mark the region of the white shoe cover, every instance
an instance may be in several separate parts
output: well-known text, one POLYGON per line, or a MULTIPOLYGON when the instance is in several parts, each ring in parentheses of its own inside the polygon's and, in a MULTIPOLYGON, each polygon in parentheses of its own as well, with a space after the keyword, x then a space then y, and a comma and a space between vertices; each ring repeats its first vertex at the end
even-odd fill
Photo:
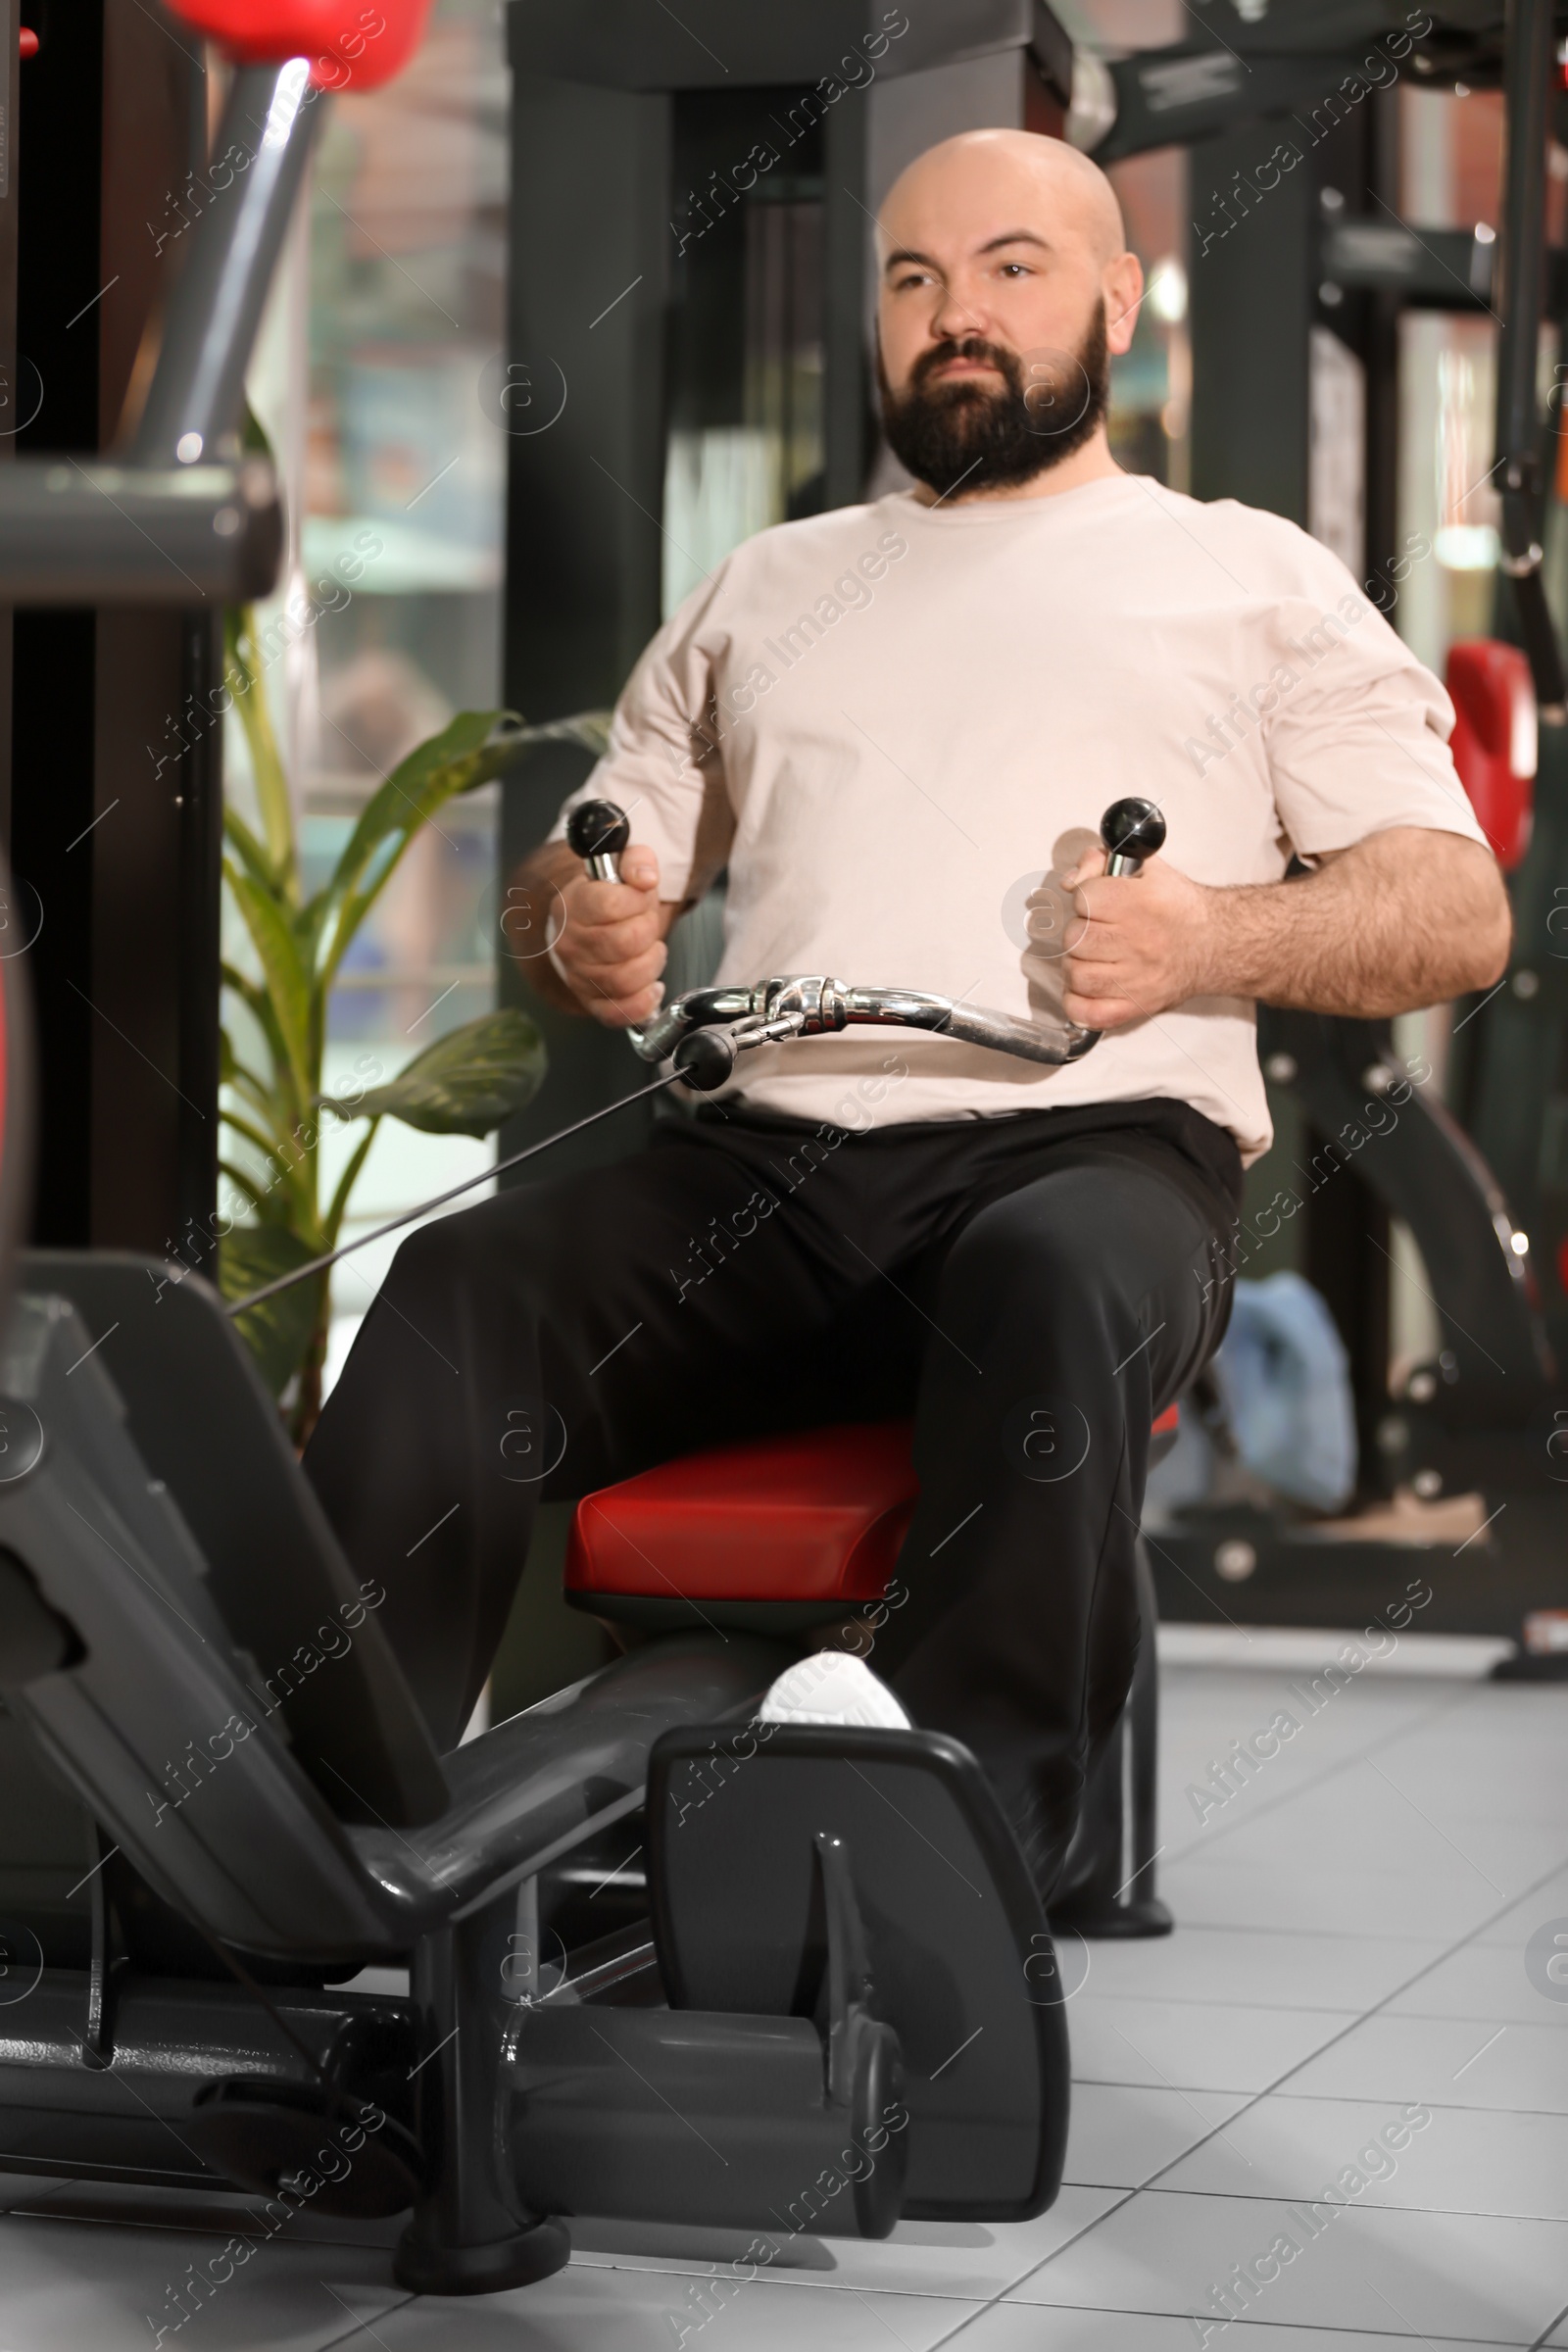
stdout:
POLYGON ((798 1661, 776 1680, 768 1691, 760 1711, 760 1721, 896 1729, 910 1728, 910 1720, 892 1690, 856 1655, 823 1650, 798 1661))

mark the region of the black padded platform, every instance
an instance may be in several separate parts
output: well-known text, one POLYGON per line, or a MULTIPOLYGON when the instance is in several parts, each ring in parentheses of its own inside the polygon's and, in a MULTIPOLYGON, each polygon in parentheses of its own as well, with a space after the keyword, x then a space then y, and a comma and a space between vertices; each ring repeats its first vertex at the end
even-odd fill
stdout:
POLYGON ((1031 2219, 1055 2198, 1064 2162, 1069 2068, 1060 1980, 1042 1906, 995 1794, 972 1753, 952 1739, 929 1732, 755 1724, 738 1733, 691 1728, 664 1734, 652 1751, 648 1814, 655 1936, 672 2010, 813 2015, 827 1953, 826 1922, 813 1884, 815 1839, 842 1841, 866 1939, 873 2014, 897 2028, 912 2132, 903 2212, 907 2219, 1031 2219))

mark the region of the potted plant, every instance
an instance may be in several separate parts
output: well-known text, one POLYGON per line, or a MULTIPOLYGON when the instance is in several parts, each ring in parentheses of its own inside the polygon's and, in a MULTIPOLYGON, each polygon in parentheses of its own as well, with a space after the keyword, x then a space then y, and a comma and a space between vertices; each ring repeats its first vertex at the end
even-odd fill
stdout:
MULTIPOLYGON (((304 891, 292 805, 267 705, 251 610, 231 612, 225 629, 225 682, 245 732, 254 773, 258 826, 229 805, 224 811, 224 887, 248 939, 254 970, 223 961, 222 985, 251 1015, 251 1037, 238 1046, 225 1020, 221 1045, 224 1205, 219 1220, 219 1285, 231 1301, 336 1249, 355 1185, 384 1116, 429 1133, 488 1135, 533 1098, 546 1072, 545 1047, 533 1022, 516 1008, 489 1012, 437 1039, 385 1083, 333 1097, 321 1087, 329 998, 344 957, 417 832, 452 799, 503 773, 532 744, 569 739, 598 754, 608 738, 608 713, 591 713, 533 728, 504 710, 465 711, 408 755, 368 802, 325 884, 309 897, 304 891), (326 1121, 363 1126, 338 1182, 323 1199, 319 1144, 326 1121)), ((329 1315, 329 1275, 322 1271, 236 1318, 301 1446, 318 1419, 329 1315)))

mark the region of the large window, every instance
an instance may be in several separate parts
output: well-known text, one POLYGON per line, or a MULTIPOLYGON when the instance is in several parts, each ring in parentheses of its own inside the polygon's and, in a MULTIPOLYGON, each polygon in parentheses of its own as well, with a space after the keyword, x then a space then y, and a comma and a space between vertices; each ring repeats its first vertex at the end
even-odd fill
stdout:
POLYGON ((823 491, 823 204, 821 128, 791 92, 749 91, 733 99, 728 93, 687 92, 675 104, 673 185, 694 191, 680 219, 684 234, 671 288, 670 414, 665 465, 662 608, 666 617, 735 546, 764 527, 821 510, 823 491), (755 139, 781 156, 738 207, 704 209, 700 194, 714 172, 746 153, 755 139))
MULTIPOLYGON (((482 407, 485 370, 504 343, 507 85, 500 11, 491 0, 436 0, 426 39, 409 67, 386 90, 332 99, 317 152, 309 201, 270 307, 250 389, 284 474, 293 515, 290 571, 262 616, 270 701, 292 778, 309 887, 323 877, 368 798, 403 756, 459 710, 499 704, 504 435, 482 407), (349 581, 322 612, 318 580, 349 581)), ((416 841, 350 956, 330 1005, 326 1085, 347 1084, 355 1061, 389 1075, 441 1034, 490 1007, 494 993, 496 787, 448 807, 416 841)), ((425 1136, 385 1120, 361 1177, 346 1239, 488 1163, 491 1143, 425 1136)), ((391 1240, 345 1261, 334 1276, 331 1378, 394 1250, 391 1240)), ((329 1130, 323 1144, 323 1187, 335 1182, 354 1136, 329 1130)), ((236 727, 226 748, 230 792, 245 793, 245 747, 236 727)))
MULTIPOLYGON (((1497 496, 1494 486, 1495 321, 1485 315, 1410 311, 1401 318, 1399 408, 1401 466, 1398 540, 1430 546, 1431 556, 1411 566, 1392 618, 1421 659, 1442 675, 1448 646, 1457 638, 1486 634, 1490 628, 1497 549, 1497 496)), ((1500 187, 1502 111, 1499 93, 1401 92, 1402 215, 1417 227, 1496 226, 1500 187)))

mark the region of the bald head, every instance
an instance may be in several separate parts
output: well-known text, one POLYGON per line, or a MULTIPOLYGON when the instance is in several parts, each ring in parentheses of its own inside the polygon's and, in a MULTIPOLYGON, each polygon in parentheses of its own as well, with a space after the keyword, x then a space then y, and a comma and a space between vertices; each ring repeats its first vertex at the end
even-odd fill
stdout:
POLYGON ((929 149, 906 170, 888 194, 878 224, 878 320, 884 422, 889 445, 916 479, 938 496, 1037 495, 1114 468, 1105 432, 1109 360, 1131 344, 1143 286, 1140 263, 1126 248, 1120 208, 1101 169, 1061 141, 1023 131, 991 128, 962 134, 929 149))
POLYGON ((1086 156, 1059 139, 1020 130, 998 128, 963 132, 925 151, 900 175, 884 202, 878 225, 883 257, 902 248, 919 249, 920 235, 933 220, 955 220, 997 213, 999 226, 1028 224, 1038 234, 1076 244, 1102 269, 1126 252, 1126 239, 1119 204, 1106 174, 1086 156))

